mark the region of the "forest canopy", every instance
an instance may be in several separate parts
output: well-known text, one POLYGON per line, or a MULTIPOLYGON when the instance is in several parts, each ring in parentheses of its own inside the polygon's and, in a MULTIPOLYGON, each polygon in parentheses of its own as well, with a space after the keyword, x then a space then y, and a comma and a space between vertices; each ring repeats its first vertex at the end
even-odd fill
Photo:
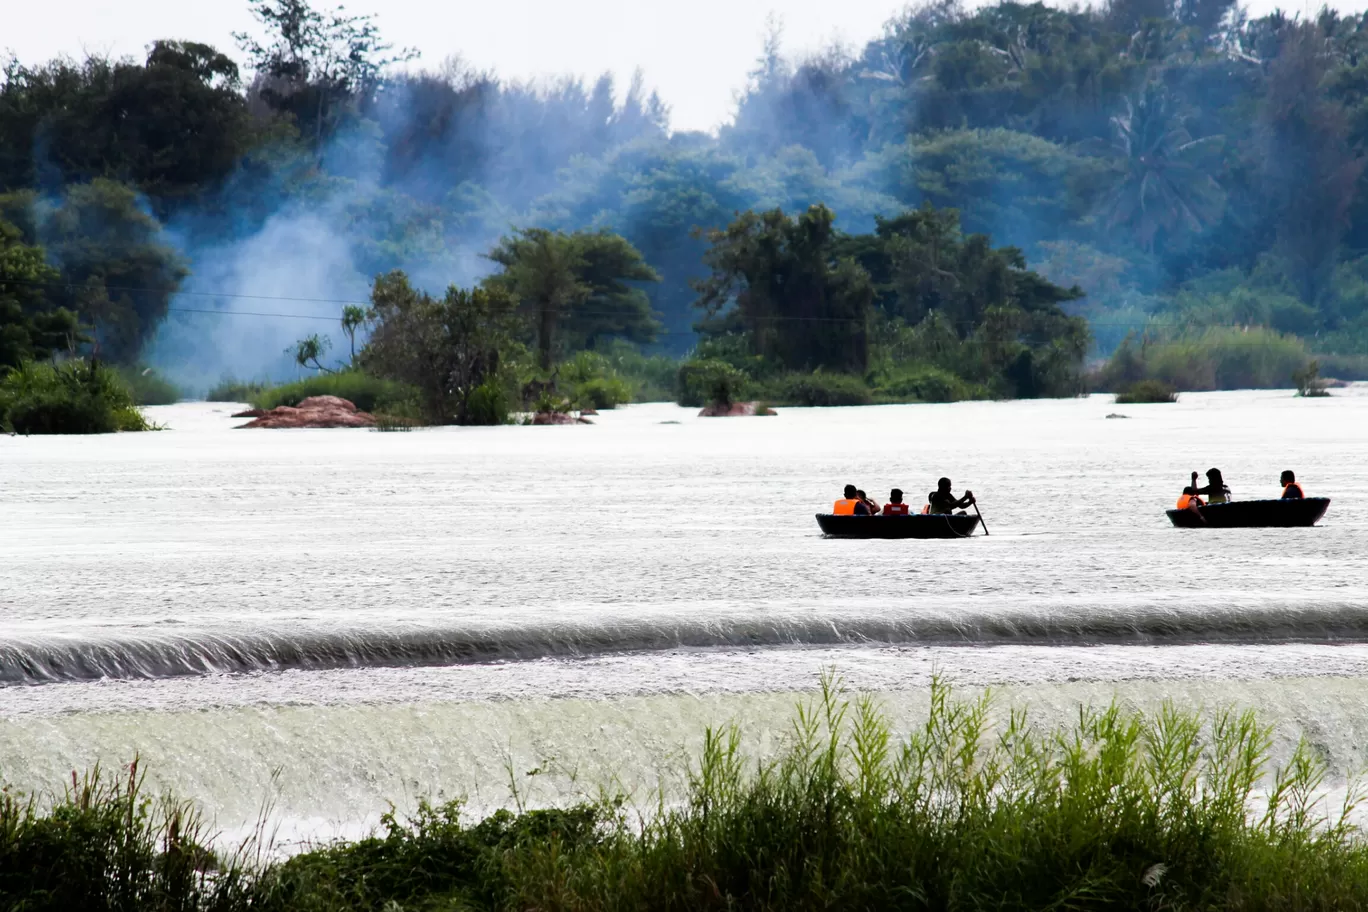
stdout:
POLYGON ((909 8, 863 47, 790 58, 770 34, 729 122, 714 135, 671 131, 668 104, 637 79, 619 88, 611 75, 522 83, 452 61, 425 69, 412 50, 389 47, 375 18, 316 8, 304 0, 249 0, 259 29, 220 49, 180 36, 153 40, 144 59, 8 60, 0 77, 0 360, 11 363, 86 346, 117 362, 153 361, 192 380, 289 372, 284 349, 302 330, 270 313, 336 318, 344 304, 365 305, 375 278, 402 270, 414 293, 440 298, 451 285, 508 294, 536 325, 521 336, 544 369, 580 350, 604 350, 619 343, 743 367, 759 356, 786 373, 844 372, 885 390, 899 373, 943 371, 989 395, 1058 395, 1078 391, 1083 360, 1107 356, 1130 335, 1132 352, 1199 340, 1282 346, 1346 370, 1368 351, 1368 14, 1249 17, 1230 0, 1120 0, 1081 10, 1004 2, 974 9, 940 1, 909 8), (561 258, 554 307, 527 285, 526 262, 561 258), (774 330, 810 318, 851 320, 860 330, 840 339, 774 330))

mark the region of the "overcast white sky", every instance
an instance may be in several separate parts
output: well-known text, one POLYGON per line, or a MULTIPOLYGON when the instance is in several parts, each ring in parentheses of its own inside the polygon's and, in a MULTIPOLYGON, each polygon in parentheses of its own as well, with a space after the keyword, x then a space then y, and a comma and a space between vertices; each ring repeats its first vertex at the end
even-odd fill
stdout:
MULTIPOLYGON (((572 73, 591 76, 612 69, 623 88, 638 66, 671 107, 675 129, 712 129, 731 115, 733 99, 759 52, 768 16, 775 13, 783 22, 786 48, 790 53, 816 49, 835 40, 858 45, 879 33, 884 23, 907 4, 898 0, 591 0, 352 0, 344 5, 353 13, 378 13, 382 33, 395 44, 420 49, 422 66, 436 68, 451 54, 510 78, 572 73)), ((231 32, 254 29, 245 0, 62 0, 46 4, 8 0, 0 17, 0 51, 12 51, 24 62, 39 62, 61 53, 80 57, 85 51, 141 56, 147 44, 160 37, 198 40, 237 54, 231 32)), ((1304 0, 1252 0, 1251 13, 1261 14, 1278 5, 1292 13, 1315 7, 1304 0)), ((1364 8, 1368 0, 1351 0, 1333 4, 1343 10, 1364 8)), ((319 7, 332 7, 330 0, 320 0, 319 7)))

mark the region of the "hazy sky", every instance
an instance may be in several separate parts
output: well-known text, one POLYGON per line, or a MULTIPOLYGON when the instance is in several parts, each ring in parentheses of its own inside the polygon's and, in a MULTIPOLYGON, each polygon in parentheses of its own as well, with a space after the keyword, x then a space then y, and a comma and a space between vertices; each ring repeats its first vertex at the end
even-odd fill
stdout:
MULTIPOLYGON (((856 45, 879 33, 884 23, 906 4, 897 0, 631 0, 487 0, 481 2, 418 0, 351 0, 344 5, 353 13, 376 12, 384 35, 396 44, 420 49, 422 65, 435 68, 451 54, 509 77, 596 73, 612 69, 623 88, 638 66, 671 107, 675 129, 711 129, 731 115, 734 96, 758 55, 769 15, 776 14, 784 25, 785 47, 790 53, 816 49, 834 40, 856 45)), ((160 37, 205 41, 237 54, 231 32, 254 29, 245 0, 57 0, 51 5, 13 1, 0 18, 0 51, 15 52, 23 62, 37 62, 61 53, 80 57, 85 51, 141 56, 147 44, 160 37)), ((1250 11, 1258 15, 1278 5, 1275 0, 1253 0, 1250 11)), ((1311 4, 1294 0, 1280 4, 1291 12, 1301 12, 1311 4)), ((1363 8, 1368 0, 1332 4, 1344 10, 1363 8)))

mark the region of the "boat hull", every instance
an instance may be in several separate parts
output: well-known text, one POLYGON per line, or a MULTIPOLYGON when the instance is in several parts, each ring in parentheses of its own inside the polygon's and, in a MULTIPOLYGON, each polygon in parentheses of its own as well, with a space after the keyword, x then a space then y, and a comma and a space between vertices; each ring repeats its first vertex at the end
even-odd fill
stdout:
POLYGON ((1210 504, 1199 508, 1200 516, 1189 510, 1170 509, 1166 512, 1174 526, 1182 528, 1234 528, 1307 527, 1312 526, 1323 517, 1330 503, 1329 498, 1307 498, 1298 500, 1276 500, 1236 501, 1223 504, 1210 504))
POLYGON ((853 516, 826 514, 817 514, 816 518, 823 533, 828 537, 866 539, 949 539, 969 537, 979 525, 978 516, 962 515, 933 515, 917 514, 906 516, 853 516))

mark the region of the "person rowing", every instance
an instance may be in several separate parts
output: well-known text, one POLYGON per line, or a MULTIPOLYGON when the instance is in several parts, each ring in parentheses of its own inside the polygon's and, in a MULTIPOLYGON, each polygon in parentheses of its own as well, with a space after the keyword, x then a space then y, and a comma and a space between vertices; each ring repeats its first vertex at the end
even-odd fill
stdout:
POLYGON ((1193 472, 1191 476, 1192 484, 1195 494, 1199 496, 1206 496, 1208 504, 1220 504, 1230 502, 1230 489, 1225 485, 1220 469, 1212 468, 1205 473, 1208 482, 1206 486, 1198 487, 1198 472, 1193 472))
POLYGON ((928 495, 928 513, 933 514, 949 514, 975 503, 973 492, 967 489, 963 497, 957 498, 953 495, 951 478, 943 477, 938 480, 938 489, 928 495))

